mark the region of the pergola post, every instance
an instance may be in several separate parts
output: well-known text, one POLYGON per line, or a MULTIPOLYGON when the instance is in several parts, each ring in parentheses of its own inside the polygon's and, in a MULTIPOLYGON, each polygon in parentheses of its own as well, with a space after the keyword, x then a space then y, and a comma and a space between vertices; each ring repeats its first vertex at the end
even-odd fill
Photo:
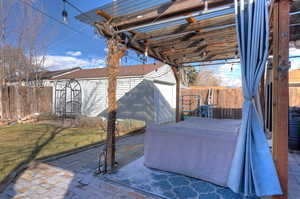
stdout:
POLYGON ((273 88, 272 121, 273 147, 272 151, 277 170, 281 184, 282 189, 284 194, 281 196, 275 196, 272 198, 281 199, 288 199, 288 118, 289 96, 288 74, 289 64, 289 6, 290 0, 278 0, 274 2, 273 19, 273 65, 272 71, 273 81, 273 88))
POLYGON ((181 119, 180 102, 180 72, 179 68, 178 68, 174 66, 172 66, 172 69, 175 76, 176 82, 176 122, 179 122, 181 119))
POLYGON ((111 172, 114 170, 115 164, 115 134, 116 126, 117 104, 116 95, 117 83, 117 79, 119 68, 120 59, 124 54, 124 49, 120 49, 118 42, 112 38, 108 40, 107 44, 108 50, 107 60, 108 68, 108 86, 107 90, 108 96, 108 101, 107 132, 106 145, 107 149, 106 160, 106 168, 107 172, 111 172))

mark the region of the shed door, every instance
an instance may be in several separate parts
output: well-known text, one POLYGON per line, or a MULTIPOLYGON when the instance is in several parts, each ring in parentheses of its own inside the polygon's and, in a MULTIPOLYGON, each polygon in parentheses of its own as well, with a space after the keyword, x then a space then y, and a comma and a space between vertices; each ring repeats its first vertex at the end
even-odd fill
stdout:
POLYGON ((176 94, 174 90, 174 85, 161 83, 160 82, 156 82, 154 83, 155 87, 154 91, 155 107, 155 113, 156 123, 160 123, 158 124, 164 123, 171 122, 175 121, 175 111, 174 106, 176 99, 176 94))

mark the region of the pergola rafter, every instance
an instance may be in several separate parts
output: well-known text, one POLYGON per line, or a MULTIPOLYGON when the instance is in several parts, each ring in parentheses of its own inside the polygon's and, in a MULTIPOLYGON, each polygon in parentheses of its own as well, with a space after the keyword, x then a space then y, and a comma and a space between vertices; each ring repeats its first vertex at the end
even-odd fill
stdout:
POLYGON ((220 39, 217 37, 221 34, 219 33, 223 33, 223 36, 229 36, 231 39, 234 35, 235 36, 236 31, 234 25, 230 26, 232 27, 229 27, 221 29, 209 31, 204 33, 202 32, 194 32, 186 34, 179 36, 169 38, 153 40, 149 40, 147 41, 150 46, 153 47, 163 46, 176 44, 195 40, 200 39, 207 39, 216 40, 220 39))
MULTIPOLYGON (((184 1, 178 1, 166 3, 153 7, 144 9, 141 11, 122 16, 114 17, 111 22, 113 26, 117 27, 119 30, 124 29, 142 24, 152 23, 154 21, 159 17, 160 20, 169 19, 178 16, 188 15, 193 13, 197 11, 204 10, 205 8, 205 1, 186 0, 184 1)), ((234 2, 231 0, 216 0, 212 1, 207 1, 207 9, 215 8, 226 5, 232 4, 234 2)))
POLYGON ((162 29, 156 30, 150 32, 138 33, 135 37, 136 40, 145 40, 150 39, 178 34, 195 31, 202 33, 209 32, 209 31, 220 27, 221 26, 229 25, 234 23, 234 15, 230 14, 231 15, 220 16, 203 20, 193 23, 184 24, 168 27, 162 29))

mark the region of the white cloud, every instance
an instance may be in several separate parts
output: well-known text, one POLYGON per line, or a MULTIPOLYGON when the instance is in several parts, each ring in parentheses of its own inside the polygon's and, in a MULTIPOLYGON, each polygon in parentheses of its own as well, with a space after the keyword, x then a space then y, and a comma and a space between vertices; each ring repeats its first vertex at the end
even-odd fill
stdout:
POLYGON ((223 65, 222 65, 215 70, 215 75, 220 78, 222 87, 223 86, 234 87, 241 87, 241 70, 239 64, 232 64, 234 65, 229 64, 225 64, 223 65))
POLYGON ((83 68, 91 68, 100 67, 104 67, 106 66, 105 61, 104 59, 98 58, 94 58, 89 60, 89 65, 84 66, 83 68))
POLYGON ((104 60, 100 58, 86 59, 69 56, 48 55, 47 55, 44 64, 45 68, 49 69, 50 70, 55 70, 72 68, 76 67, 87 68, 99 68, 105 67, 105 60, 104 60))
MULTIPOLYGON (((290 58, 291 64, 291 70, 298 69, 300 68, 300 58, 290 58)), ((300 49, 292 48, 290 48, 289 51, 289 56, 291 57, 296 56, 300 56, 300 49)))
POLYGON ((67 50, 66 55, 73 56, 81 56, 82 54, 82 52, 80 51, 68 51, 67 50))
POLYGON ((289 56, 299 56, 300 54, 300 49, 294 48, 289 48, 289 56))

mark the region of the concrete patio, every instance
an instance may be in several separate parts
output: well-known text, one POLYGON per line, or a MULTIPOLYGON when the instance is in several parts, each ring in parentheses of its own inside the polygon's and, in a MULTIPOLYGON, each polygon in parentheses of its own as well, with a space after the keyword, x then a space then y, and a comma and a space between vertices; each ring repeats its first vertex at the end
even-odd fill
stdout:
MULTIPOLYGON (((132 189, 123 187, 113 182, 106 180, 102 175, 94 175, 98 162, 97 154, 99 154, 100 147, 97 147, 68 156, 41 162, 35 162, 30 165, 28 169, 24 171, 21 175, 0 194, 0 199, 134 199, 157 198, 158 197, 145 193, 138 192, 132 189)), ((123 166, 143 155, 143 144, 144 134, 137 134, 137 135, 126 137, 118 141, 117 148, 117 159, 120 166, 123 166)), ((298 199, 300 194, 300 154, 292 153, 294 154, 289 154, 289 199, 298 199)))

